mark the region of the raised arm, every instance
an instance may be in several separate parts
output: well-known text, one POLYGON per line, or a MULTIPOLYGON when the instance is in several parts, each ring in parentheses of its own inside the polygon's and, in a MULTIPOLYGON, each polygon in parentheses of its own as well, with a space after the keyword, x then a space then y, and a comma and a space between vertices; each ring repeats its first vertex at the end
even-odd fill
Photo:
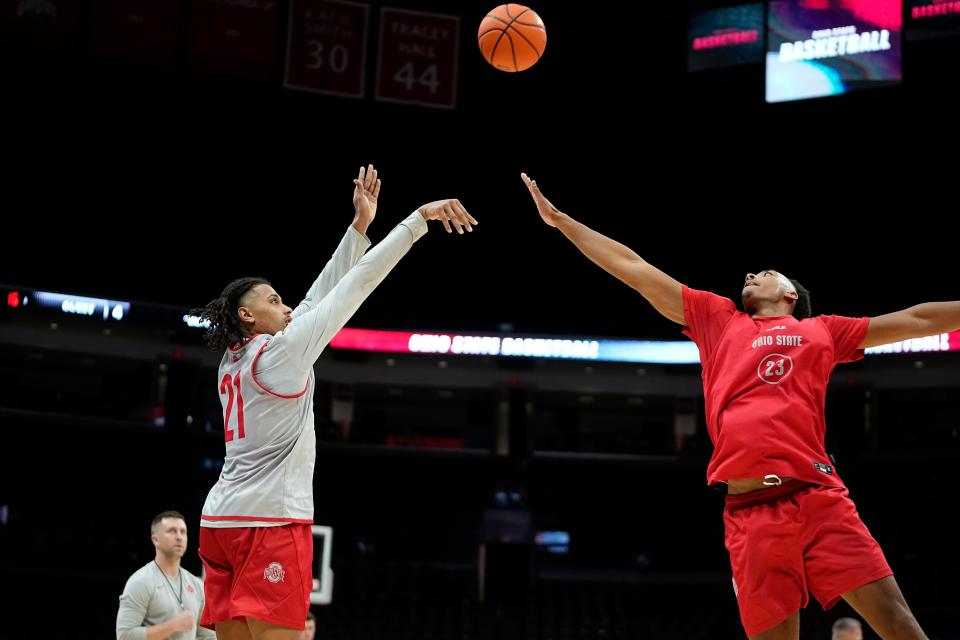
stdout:
POLYGON ((528 188, 540 214, 545 223, 560 230, 586 257, 610 274, 636 290, 663 316, 681 325, 685 324, 681 283, 650 264, 628 247, 588 227, 559 210, 543 196, 536 182, 524 174, 520 175, 528 188))
POLYGON ((904 340, 960 330, 960 300, 949 302, 934 302, 921 304, 895 312, 870 318, 866 336, 859 348, 867 348, 904 340))
MULTIPOLYGON (((464 227, 469 231, 478 223, 455 198, 433 202, 422 206, 394 228, 388 236, 362 258, 316 307, 296 319, 274 340, 293 361, 297 369, 304 370, 311 368, 319 355, 365 300, 408 251, 416 240, 426 233, 428 220, 439 220, 450 233, 455 229, 462 235, 464 227)), ((272 359, 280 356, 280 351, 267 350, 261 363, 264 369, 269 369, 272 359)))
POLYGON ((355 210, 355 217, 334 253, 312 285, 305 297, 291 314, 295 318, 314 308, 360 260, 370 245, 366 233, 376 214, 378 198, 381 186, 381 181, 375 168, 371 164, 367 168, 361 167, 357 176, 354 180, 353 202, 355 210))

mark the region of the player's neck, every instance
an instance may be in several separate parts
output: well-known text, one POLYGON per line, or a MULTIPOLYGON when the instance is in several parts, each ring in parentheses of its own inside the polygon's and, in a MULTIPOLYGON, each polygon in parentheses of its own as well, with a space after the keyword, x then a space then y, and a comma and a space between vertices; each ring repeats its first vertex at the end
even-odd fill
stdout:
POLYGON ((165 574, 171 577, 178 577, 180 570, 180 562, 179 558, 169 557, 159 551, 158 551, 155 558, 155 562, 165 574))
POLYGON ((777 303, 773 304, 763 304, 749 311, 750 318, 776 317, 788 316, 792 314, 789 306, 781 303, 777 303))

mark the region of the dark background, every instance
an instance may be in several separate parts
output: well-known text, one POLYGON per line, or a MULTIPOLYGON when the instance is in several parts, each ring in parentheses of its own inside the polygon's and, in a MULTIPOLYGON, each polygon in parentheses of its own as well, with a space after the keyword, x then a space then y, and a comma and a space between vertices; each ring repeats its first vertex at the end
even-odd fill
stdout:
MULTIPOLYGON (((586 12, 580 6, 550 1, 538 8, 548 28, 548 48, 540 63, 522 74, 495 73, 474 47, 474 29, 488 6, 460 2, 461 48, 456 109, 444 110, 379 102, 336 98, 190 73, 186 66, 168 71, 99 61, 80 44, 69 54, 5 48, 2 64, 9 128, 5 137, 8 239, 4 249, 25 259, 3 262, 4 281, 127 299, 145 299, 191 306, 208 301, 231 278, 255 273, 270 278, 284 297, 294 299, 308 286, 351 219, 351 182, 360 164, 375 163, 384 182, 378 217, 370 233, 375 241, 416 206, 437 198, 458 197, 482 224, 469 238, 444 238, 437 227, 358 312, 355 326, 492 330, 509 321, 519 330, 605 335, 676 335, 640 299, 577 255, 577 251, 541 223, 517 174, 528 171, 557 206, 635 249, 640 255, 687 284, 736 296, 745 271, 776 268, 806 284, 819 311, 871 315, 929 299, 950 298, 950 279, 941 275, 951 262, 957 99, 955 38, 908 43, 903 87, 790 104, 764 104, 762 64, 687 75, 685 55, 686 6, 664 2, 586 12)), ((370 41, 368 86, 374 76, 376 19, 370 41)), ((404 3, 405 7, 444 12, 444 3, 404 3)))
MULTIPOLYGON (((592 265, 537 216, 518 174, 526 170, 559 208, 619 240, 687 285, 736 297, 745 272, 774 268, 802 281, 812 292, 814 312, 872 316, 925 301, 954 299, 959 41, 946 39, 907 43, 902 86, 800 103, 765 105, 762 64, 687 75, 685 47, 688 12, 724 3, 537 4, 549 35, 544 59, 520 75, 499 72, 482 60, 475 43, 475 28, 492 5, 401 1, 389 5, 461 16, 457 107, 449 110, 377 102, 372 96, 378 4, 372 5, 366 98, 355 100, 284 90, 278 79, 264 85, 190 71, 182 41, 174 69, 97 59, 83 27, 68 49, 49 50, 0 39, 4 115, 0 283, 186 308, 205 303, 238 275, 265 275, 289 303, 307 289, 351 220, 351 181, 360 164, 375 163, 385 185, 370 237, 375 243, 420 203, 457 196, 481 223, 473 235, 451 238, 434 225, 349 322, 354 327, 674 338, 679 332, 633 292, 592 265)), ((468 361, 470 380, 449 391, 419 375, 440 365, 437 358, 400 360, 411 372, 404 385, 382 381, 383 358, 333 353, 320 364, 316 402, 320 441, 315 486, 318 523, 334 525, 335 604, 318 609, 320 638, 742 638, 722 538, 722 498, 702 483, 708 452, 700 400, 673 391, 612 392, 613 380, 636 379, 636 367, 597 366, 605 380, 559 391, 565 375, 587 375, 580 363, 468 361), (477 599, 478 545, 489 537, 497 492, 519 494, 506 510, 532 514, 536 530, 571 530, 571 554, 553 557, 525 544, 490 547, 488 599, 477 599), (347 392, 357 403, 353 436, 339 435, 330 406, 343 389, 336 376, 354 365, 364 371, 347 392), (383 446, 388 435, 460 438, 464 446, 454 451, 383 446), (674 449, 673 416, 691 401, 699 427, 688 448, 674 449), (509 454, 496 455, 496 417, 504 406, 512 418, 509 454)), ((153 557, 147 530, 153 514, 172 507, 187 514, 193 540, 184 565, 198 573, 196 518, 223 454, 213 386, 216 358, 199 356, 200 341, 129 328, 137 353, 104 348, 100 329, 61 319, 58 339, 41 337, 51 317, 0 317, 2 468, 0 475, 0 575, 5 585, 3 637, 109 638, 125 577, 153 557), (156 395, 160 364, 171 386, 165 399, 156 395), (165 427, 154 426, 151 411, 159 403, 167 412, 165 427)), ((886 552, 909 601, 932 638, 960 638, 960 561, 945 519, 956 502, 952 471, 960 460, 954 355, 853 364, 835 378, 827 413, 837 432, 828 441, 863 517, 886 552)), ((845 605, 824 614, 815 603, 804 612, 802 638, 824 638, 845 605)), ((647 380, 698 382, 696 367, 650 367, 647 380)), ((74 0, 70 5, 88 17, 92 0, 74 0)), ((6 16, 18 3, 2 0, 6 16)))

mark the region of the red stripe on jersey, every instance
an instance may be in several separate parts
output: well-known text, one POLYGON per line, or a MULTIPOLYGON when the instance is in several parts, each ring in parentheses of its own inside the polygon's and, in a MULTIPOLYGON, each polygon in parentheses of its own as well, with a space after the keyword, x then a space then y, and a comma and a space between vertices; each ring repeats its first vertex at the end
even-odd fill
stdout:
POLYGON ((298 519, 286 518, 268 517, 246 516, 214 516, 202 515, 200 520, 219 521, 253 521, 276 522, 286 522, 298 524, 313 524, 313 519, 298 519))
POLYGON ((235 352, 239 351, 260 334, 259 333, 255 333, 240 344, 231 345, 227 348, 232 352, 236 353, 235 352))
POLYGON ((310 381, 309 373, 304 388, 300 393, 293 395, 288 395, 280 394, 270 390, 260 383, 255 374, 255 366, 263 350, 269 343, 267 340, 261 347, 254 358, 251 367, 251 374, 256 385, 266 392, 274 396, 284 399, 295 399, 304 395, 308 389, 310 381))

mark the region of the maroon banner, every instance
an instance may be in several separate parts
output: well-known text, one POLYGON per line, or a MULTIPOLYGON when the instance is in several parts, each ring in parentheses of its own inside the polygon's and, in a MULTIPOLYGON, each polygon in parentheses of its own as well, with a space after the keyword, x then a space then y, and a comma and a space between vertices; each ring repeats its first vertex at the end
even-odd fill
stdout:
POLYGON ((190 0, 188 64, 192 70, 268 83, 275 79, 276 46, 278 12, 276 0, 190 0))
POLYGON ((284 85, 288 88, 353 97, 363 97, 364 87, 369 5, 339 0, 292 0, 288 33, 288 44, 284 85))
POLYGON ((283 83, 286 88, 362 98, 364 91, 364 71, 367 66, 367 37, 369 5, 337 0, 293 0, 290 10, 290 23, 287 33, 287 64, 283 83))
POLYGON ((92 25, 91 44, 94 54, 101 58, 172 69, 176 64, 179 21, 179 3, 168 0, 93 0, 91 21, 92 25))
POLYGON ((378 100, 412 103, 428 106, 453 108, 455 102, 459 43, 459 17, 387 8, 383 8, 381 15, 380 41, 376 95, 378 100))

